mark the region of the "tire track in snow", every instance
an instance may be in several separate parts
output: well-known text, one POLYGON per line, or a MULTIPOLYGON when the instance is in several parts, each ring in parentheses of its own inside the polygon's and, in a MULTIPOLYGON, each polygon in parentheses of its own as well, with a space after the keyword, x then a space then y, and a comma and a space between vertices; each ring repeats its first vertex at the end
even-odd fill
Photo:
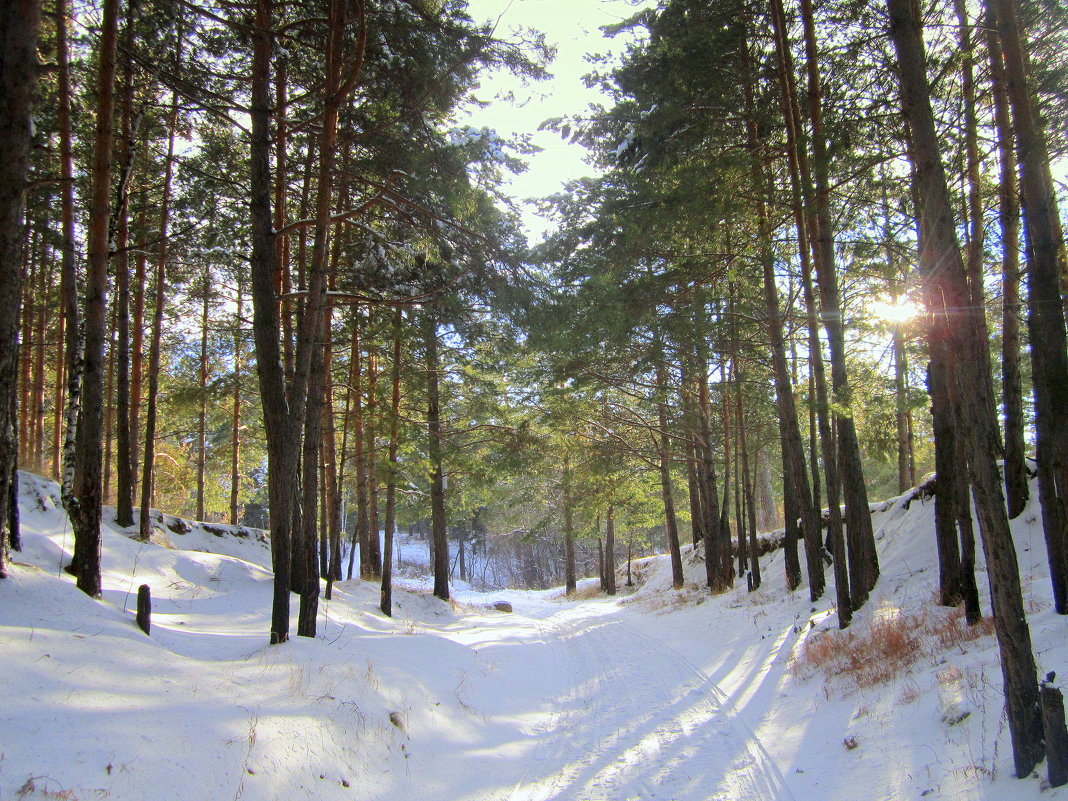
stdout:
POLYGON ((637 631, 611 615, 557 614, 555 629, 543 630, 543 637, 563 659, 570 687, 560 698, 557 710, 546 724, 536 758, 510 796, 510 801, 545 801, 582 798, 593 801, 699 801, 745 799, 749 801, 791 801, 792 796, 764 749, 742 722, 723 712, 724 695, 708 676, 660 640, 637 631))

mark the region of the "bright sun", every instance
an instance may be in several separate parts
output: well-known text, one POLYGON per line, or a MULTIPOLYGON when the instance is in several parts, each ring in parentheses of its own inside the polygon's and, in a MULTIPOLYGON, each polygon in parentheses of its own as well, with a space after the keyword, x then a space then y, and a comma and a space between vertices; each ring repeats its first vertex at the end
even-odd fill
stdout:
POLYGON ((868 304, 867 311, 875 318, 890 324, 896 325, 904 323, 921 313, 921 307, 916 303, 906 299, 902 299, 897 302, 878 301, 868 304))

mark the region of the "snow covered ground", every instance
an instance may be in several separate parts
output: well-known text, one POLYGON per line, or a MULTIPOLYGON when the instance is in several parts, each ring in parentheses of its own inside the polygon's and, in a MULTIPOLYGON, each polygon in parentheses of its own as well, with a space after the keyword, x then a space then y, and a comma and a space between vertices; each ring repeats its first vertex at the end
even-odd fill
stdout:
MULTIPOLYGON (((875 516, 883 573, 873 597, 851 626, 854 638, 887 621, 907 620, 920 645, 913 663, 873 684, 848 670, 830 678, 801 658, 805 644, 836 635, 830 597, 810 605, 805 587, 791 594, 784 587, 781 555, 764 557, 764 587, 710 598, 700 587, 704 565, 687 553, 688 587, 675 593, 665 558, 638 563, 639 585, 612 599, 563 600, 557 591, 456 592, 452 605, 435 600, 416 582, 396 592, 394 620, 377 612, 378 589, 364 581, 342 582, 321 609, 319 637, 266 647, 271 588, 268 547, 253 532, 184 526, 166 517, 152 543, 140 543, 109 527, 104 534, 104 598, 89 600, 62 570, 73 544, 52 483, 24 474, 22 496, 24 548, 9 579, 0 582, 0 799, 388 799, 392 801, 703 800, 1035 799, 1067 797, 1065 789, 1049 790, 1041 778, 1013 779, 995 643, 990 635, 945 645, 929 632, 945 631, 951 612, 931 606, 936 579, 931 501, 891 501, 875 516), (151 585, 154 611, 151 638, 133 623, 137 586, 151 585), (513 604, 511 615, 490 608, 501 599, 513 604)), ((1065 621, 1052 612, 1041 530, 1033 507, 1014 523, 1039 668, 1068 675, 1065 621)))

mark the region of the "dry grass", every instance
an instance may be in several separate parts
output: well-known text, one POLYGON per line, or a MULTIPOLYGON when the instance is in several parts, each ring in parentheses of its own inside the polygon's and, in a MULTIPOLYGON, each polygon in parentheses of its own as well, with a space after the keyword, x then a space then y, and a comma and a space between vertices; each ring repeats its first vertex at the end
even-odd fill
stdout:
POLYGON ((634 604, 645 610, 654 612, 671 611, 694 607, 702 603, 710 597, 707 587, 689 585, 679 590, 670 590, 665 592, 634 595, 622 598, 620 604, 634 604))
POLYGON ((557 597, 562 599, 573 600, 588 600, 600 597, 602 593, 599 583, 595 582, 587 586, 579 587, 570 595, 566 595, 562 593, 557 597))
POLYGON ((934 657, 948 649, 993 633, 993 618, 986 618, 971 627, 964 621, 962 609, 954 609, 947 612, 940 609, 910 613, 890 608, 880 610, 867 630, 825 631, 807 639, 793 666, 794 672, 802 677, 821 671, 829 681, 834 679, 861 689, 890 681, 903 673, 921 657, 934 657))
POLYGON ((945 650, 963 642, 973 641, 985 636, 994 635, 994 618, 990 616, 982 619, 974 625, 970 625, 965 621, 963 608, 954 608, 937 620, 931 622, 930 629, 931 634, 935 637, 945 650))
MULTIPOLYGON (((72 789, 61 789, 53 790, 48 787, 48 783, 55 781, 43 776, 31 776, 16 792, 16 799, 33 798, 37 797, 62 801, 78 801, 78 797, 72 789), (44 786, 38 786, 37 781, 44 781, 44 786)), ((107 791, 103 791, 105 797, 111 795, 107 791)))
POLYGON ((898 705, 907 705, 912 703, 918 699, 920 695, 919 687, 911 680, 907 680, 904 687, 897 700, 898 705))

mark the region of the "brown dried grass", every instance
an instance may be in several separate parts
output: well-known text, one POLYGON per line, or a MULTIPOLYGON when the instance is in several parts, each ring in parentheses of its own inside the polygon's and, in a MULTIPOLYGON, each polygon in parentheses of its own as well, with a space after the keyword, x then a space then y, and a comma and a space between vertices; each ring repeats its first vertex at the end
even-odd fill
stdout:
POLYGON ((993 633, 993 618, 986 618, 971 627, 964 621, 963 610, 955 609, 945 612, 941 610, 906 613, 891 609, 882 609, 866 630, 823 631, 807 639, 793 665, 794 672, 802 677, 821 671, 829 682, 834 679, 861 689, 888 682, 906 671, 921 657, 934 657, 948 649, 993 633))
POLYGON ((552 597, 562 600, 588 600, 600 597, 603 593, 598 582, 594 582, 589 585, 579 587, 572 594, 568 595, 562 592, 552 597))

